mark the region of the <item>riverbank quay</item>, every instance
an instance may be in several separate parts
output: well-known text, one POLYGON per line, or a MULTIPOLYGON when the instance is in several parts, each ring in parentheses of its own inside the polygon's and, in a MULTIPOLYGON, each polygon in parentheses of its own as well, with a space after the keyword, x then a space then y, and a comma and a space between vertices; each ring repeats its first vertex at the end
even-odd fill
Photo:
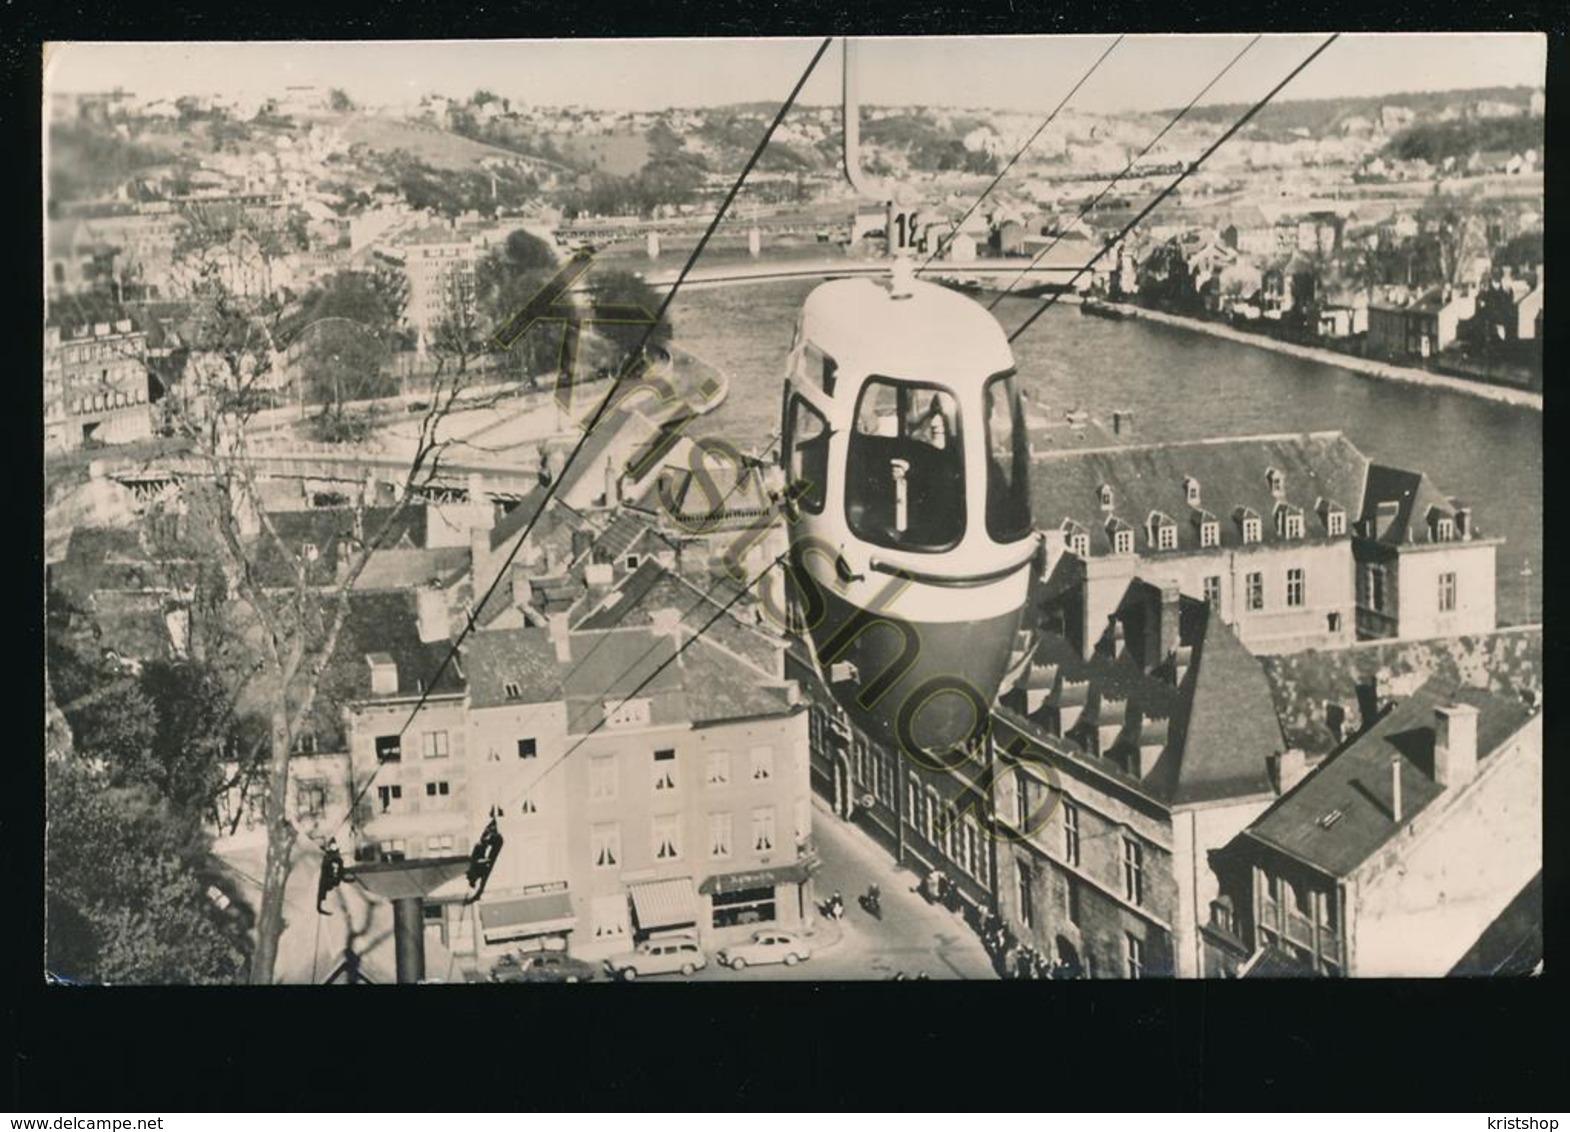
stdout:
POLYGON ((1107 306, 1127 318, 1147 320, 1192 330, 1282 354, 1337 367, 1360 375, 1393 382, 1437 388, 1538 411, 1542 411, 1542 394, 1482 383, 1341 353, 1333 350, 1287 342, 1237 329, 1225 324, 1120 303, 1107 306))

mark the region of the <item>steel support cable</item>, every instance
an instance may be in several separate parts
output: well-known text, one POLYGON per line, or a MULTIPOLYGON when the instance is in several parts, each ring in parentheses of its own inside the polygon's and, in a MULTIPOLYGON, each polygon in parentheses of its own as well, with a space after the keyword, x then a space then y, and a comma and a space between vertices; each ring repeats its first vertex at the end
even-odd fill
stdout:
MULTIPOLYGON (((632 360, 639 357, 743 185, 830 45, 833 37, 825 37, 750 156, 686 262, 641 339, 586 425, 564 464, 482 598, 474 603, 465 625, 430 680, 425 683, 415 707, 397 733, 402 738, 455 658, 463 642, 473 630, 480 610, 484 608, 504 577, 590 435, 609 409, 632 367, 632 360)), ((343 827, 367 793, 381 764, 377 765, 334 830, 343 827)))
MULTIPOLYGON (((1244 114, 1135 217, 1110 241, 1078 270, 1064 287, 1071 287, 1078 278, 1114 247, 1222 145, 1232 137, 1300 73, 1331 45, 1341 33, 1333 33, 1244 114)), ((1012 343, 1058 300, 1061 291, 1052 296, 1032 313, 1009 337, 1008 342, 1012 343)))
MULTIPOLYGON (((1262 39, 1262 35, 1257 35, 1193 96, 1190 100, 1107 184, 1080 209, 1068 227, 1071 228, 1084 218, 1134 167, 1144 157, 1180 122, 1197 103, 1206 94, 1262 39)), ((992 311, 1025 277, 1047 255, 1061 242, 1064 233, 1060 233, 1035 256, 988 305, 987 310, 992 311)))
POLYGON ((1125 34, 1119 34, 1070 89, 1036 129, 996 175, 971 206, 940 240, 932 252, 917 270, 917 274, 926 270, 937 257, 945 246, 969 219, 1024 154, 1028 150, 1090 77, 1097 71, 1111 53, 1125 38, 1125 34))

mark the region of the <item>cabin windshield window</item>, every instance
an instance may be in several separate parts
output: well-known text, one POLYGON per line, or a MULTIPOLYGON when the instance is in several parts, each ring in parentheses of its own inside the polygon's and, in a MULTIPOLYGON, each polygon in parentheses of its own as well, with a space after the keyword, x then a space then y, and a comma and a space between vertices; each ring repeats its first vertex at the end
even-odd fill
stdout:
POLYGON ((986 520, 988 535, 997 542, 1012 542, 1027 536, 1033 527, 1028 494, 1029 452, 1023 413, 1014 373, 1005 373, 992 378, 985 387, 983 399, 987 438, 987 491, 986 520))
POLYGON ((799 489, 799 505, 805 511, 816 514, 823 510, 828 469, 829 430, 825 418, 799 395, 793 395, 791 402, 786 442, 789 455, 788 473, 791 486, 799 489))
POLYGON ((848 454, 846 477, 846 507, 849 526, 858 537, 874 544, 899 549, 934 552, 949 550, 961 540, 965 529, 964 481, 957 402, 951 392, 933 385, 875 377, 868 379, 860 393, 848 454))

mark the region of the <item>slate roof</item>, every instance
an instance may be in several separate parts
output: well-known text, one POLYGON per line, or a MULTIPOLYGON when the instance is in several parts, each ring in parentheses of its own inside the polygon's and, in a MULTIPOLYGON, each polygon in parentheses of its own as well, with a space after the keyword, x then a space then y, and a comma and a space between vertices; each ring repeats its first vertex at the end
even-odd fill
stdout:
POLYGON ((1186 628, 1180 638, 1191 652, 1180 683, 1167 663, 1146 672, 1132 654, 1100 651, 1087 661, 1062 635, 1042 632, 1031 670, 1033 677, 1051 669, 1055 691, 1031 718, 1040 726, 1057 703, 1084 703, 1083 711, 1065 738, 1084 753, 1082 757, 1105 772, 1124 779, 1159 801, 1175 806, 1266 794, 1272 790, 1267 759, 1284 747, 1269 685, 1258 663, 1219 617, 1212 616, 1206 604, 1186 598, 1180 600, 1186 628), (1114 745, 1097 756, 1089 744, 1110 701, 1125 726, 1114 745), (1142 739, 1161 742, 1161 752, 1142 779, 1129 755, 1142 739), (1088 682, 1084 690, 1065 686, 1088 682))
MULTIPOLYGON (((268 515, 274 529, 288 550, 298 556, 308 543, 316 548, 317 557, 309 566, 307 581, 310 585, 330 584, 335 578, 343 542, 374 538, 393 514, 393 508, 377 507, 362 508, 334 507, 273 512, 268 515)), ((263 586, 285 587, 295 585, 295 567, 272 537, 263 532, 252 543, 252 566, 263 586)), ((426 536, 426 509, 422 506, 403 506, 378 545, 384 549, 424 547, 426 536)))
POLYGON ((388 655, 398 667, 398 696, 418 696, 428 688, 435 695, 463 692, 466 685, 462 666, 457 658, 437 677, 452 645, 448 639, 422 643, 419 636, 414 594, 406 592, 351 593, 349 613, 339 637, 331 664, 348 684, 347 690, 353 699, 371 699, 370 669, 365 657, 376 652, 388 655))
POLYGON ((1533 713, 1521 702, 1437 679, 1427 682, 1338 755, 1328 760, 1279 800, 1244 831, 1245 836, 1288 853, 1336 878, 1350 876, 1397 832, 1411 822, 1445 790, 1434 779, 1434 708, 1449 703, 1470 704, 1478 709, 1478 769, 1481 774, 1500 745, 1526 723, 1533 713), (1392 756, 1399 758, 1402 805, 1401 821, 1394 820, 1392 808, 1392 756), (1337 810, 1341 816, 1324 826, 1321 819, 1337 810))
POLYGON ((481 708, 494 707, 510 703, 540 703, 558 701, 562 696, 561 671, 549 633, 545 628, 525 628, 471 633, 462 650, 465 672, 468 677, 472 707, 481 708), (517 684, 520 695, 515 698, 507 695, 507 683, 517 684))
POLYGON ((1039 529, 1060 530, 1067 519, 1077 522, 1088 532, 1092 556, 1113 552, 1108 523, 1117 519, 1135 528, 1135 550, 1142 556, 1189 553, 1201 549, 1198 515, 1205 510, 1220 519, 1220 548, 1243 546, 1241 522, 1234 517, 1239 508, 1250 508, 1262 518, 1261 545, 1289 542, 1276 532, 1273 516, 1277 505, 1283 502, 1303 509, 1305 539, 1329 538, 1324 517, 1316 509, 1323 499, 1341 506, 1350 518, 1361 512, 1368 461, 1339 431, 1038 453, 1031 481, 1033 513, 1039 529), (1157 551, 1145 524, 1154 511, 1177 520, 1177 549, 1157 551), (1285 490, 1278 500, 1267 483, 1267 469, 1281 471, 1285 490), (1191 476, 1199 485, 1199 506, 1189 504, 1184 481, 1191 476), (1114 491, 1111 513, 1101 509, 1099 491, 1104 484, 1114 491))
POLYGON ((470 550, 466 547, 443 547, 427 549, 380 549, 372 552, 354 586, 357 591, 386 590, 406 590, 433 583, 446 587, 461 579, 469 572, 470 550))
MULTIPOLYGON (((1389 544, 1427 544, 1435 541, 1431 519, 1435 514, 1454 520, 1456 508, 1425 474, 1372 463, 1369 467, 1367 482, 1360 519, 1370 524, 1368 536, 1389 544), (1381 513, 1381 503, 1388 505, 1381 513)), ((1470 533, 1476 538, 1477 532, 1474 523, 1470 533)))

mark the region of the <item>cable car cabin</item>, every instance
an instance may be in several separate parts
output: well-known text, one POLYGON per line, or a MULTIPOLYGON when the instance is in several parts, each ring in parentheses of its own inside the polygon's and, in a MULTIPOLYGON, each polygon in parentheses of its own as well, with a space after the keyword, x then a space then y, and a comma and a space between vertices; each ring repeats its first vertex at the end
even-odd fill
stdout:
POLYGON ((782 455, 789 491, 792 588, 826 683, 863 731, 914 754, 946 756, 982 734, 1014 648, 1038 549, 1028 498, 1028 447, 1011 350, 999 323, 974 300, 943 287, 907 278, 892 281, 846 280, 827 282, 811 292, 800 315, 784 390, 782 455))

